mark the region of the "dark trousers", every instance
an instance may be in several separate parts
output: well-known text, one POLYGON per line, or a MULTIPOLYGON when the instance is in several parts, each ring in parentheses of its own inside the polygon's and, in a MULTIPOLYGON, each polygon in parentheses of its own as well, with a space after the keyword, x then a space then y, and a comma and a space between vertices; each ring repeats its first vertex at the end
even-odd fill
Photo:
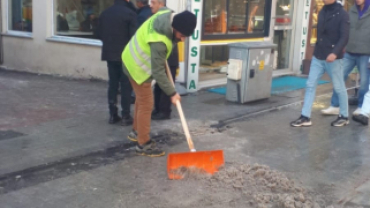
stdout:
MULTIPOLYGON (((171 98, 165 94, 159 86, 158 84, 155 84, 154 95, 155 96, 154 100, 155 104, 154 103, 155 111, 164 113, 164 114, 168 115, 172 112, 171 107, 172 103, 171 102, 171 98)), ((178 67, 174 67, 170 66, 170 69, 173 80, 175 81, 176 71, 178 67)))
POLYGON ((119 88, 120 86, 121 99, 122 117, 128 117, 130 114, 131 97, 132 87, 128 78, 123 72, 122 66, 122 62, 120 61, 107 61, 108 69, 109 81, 108 94, 108 98, 109 110, 111 115, 116 115, 118 114, 117 101, 117 96, 119 88))

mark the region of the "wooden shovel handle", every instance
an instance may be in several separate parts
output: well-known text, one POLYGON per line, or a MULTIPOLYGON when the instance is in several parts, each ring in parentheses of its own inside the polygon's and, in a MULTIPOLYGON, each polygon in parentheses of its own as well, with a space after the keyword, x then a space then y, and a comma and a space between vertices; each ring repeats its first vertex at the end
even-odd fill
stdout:
MULTIPOLYGON (((177 110, 179 114, 182 125, 184 131, 185 137, 186 135, 187 142, 189 146, 189 148, 191 152, 195 152, 194 144, 191 137, 188 126, 186 119, 184 115, 180 101, 177 101, 176 104, 177 110)), ((166 63, 166 69, 167 75, 169 79, 175 88, 175 86, 174 82, 172 76, 172 75, 167 62, 166 63)))

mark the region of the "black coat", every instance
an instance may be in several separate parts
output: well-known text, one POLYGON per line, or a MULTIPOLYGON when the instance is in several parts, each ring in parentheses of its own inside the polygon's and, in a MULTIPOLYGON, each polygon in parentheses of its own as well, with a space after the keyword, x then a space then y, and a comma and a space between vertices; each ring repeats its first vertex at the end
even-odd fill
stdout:
POLYGON ((101 13, 99 20, 98 28, 96 32, 97 37, 103 42, 102 53, 102 60, 107 61, 121 61, 121 55, 125 47, 128 43, 136 31, 137 18, 135 9, 131 2, 130 4, 124 0, 116 0, 113 6, 110 7, 101 13))
POLYGON ((317 59, 322 60, 326 60, 329 54, 333 53, 337 55, 337 59, 343 58, 343 53, 344 49, 348 42, 349 36, 349 16, 347 12, 343 9, 342 5, 338 3, 334 3, 334 5, 327 5, 323 7, 319 14, 318 20, 317 31, 317 42, 315 48, 314 55, 317 59))
POLYGON ((179 61, 178 44, 176 43, 173 44, 173 48, 172 52, 167 60, 168 61, 168 65, 172 68, 178 68, 179 66, 179 61))
POLYGON ((143 8, 138 9, 137 14, 138 15, 137 18, 137 22, 138 28, 148 19, 152 16, 152 12, 150 6, 146 5, 148 6, 141 7, 143 8))

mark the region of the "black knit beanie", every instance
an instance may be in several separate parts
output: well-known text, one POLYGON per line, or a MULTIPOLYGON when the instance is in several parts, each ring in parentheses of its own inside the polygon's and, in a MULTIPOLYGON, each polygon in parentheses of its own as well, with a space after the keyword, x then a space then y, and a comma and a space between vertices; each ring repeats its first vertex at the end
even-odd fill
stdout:
POLYGON ((173 19, 172 26, 173 28, 182 34, 188 37, 192 35, 192 33, 193 33, 197 23, 197 20, 195 15, 189 11, 185 11, 175 15, 173 19))

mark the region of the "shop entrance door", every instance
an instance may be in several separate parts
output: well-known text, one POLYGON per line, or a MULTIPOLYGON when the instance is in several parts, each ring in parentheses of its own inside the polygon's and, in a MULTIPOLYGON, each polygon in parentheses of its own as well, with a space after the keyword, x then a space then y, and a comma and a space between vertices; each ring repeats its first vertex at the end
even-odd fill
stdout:
POLYGON ((288 73, 292 72, 292 60, 293 50, 294 36, 293 36, 295 28, 295 18, 296 14, 295 9, 298 0, 277 0, 276 10, 276 14, 274 32, 274 43, 278 46, 277 50, 275 54, 274 69, 281 71, 279 72, 284 72, 288 73))

